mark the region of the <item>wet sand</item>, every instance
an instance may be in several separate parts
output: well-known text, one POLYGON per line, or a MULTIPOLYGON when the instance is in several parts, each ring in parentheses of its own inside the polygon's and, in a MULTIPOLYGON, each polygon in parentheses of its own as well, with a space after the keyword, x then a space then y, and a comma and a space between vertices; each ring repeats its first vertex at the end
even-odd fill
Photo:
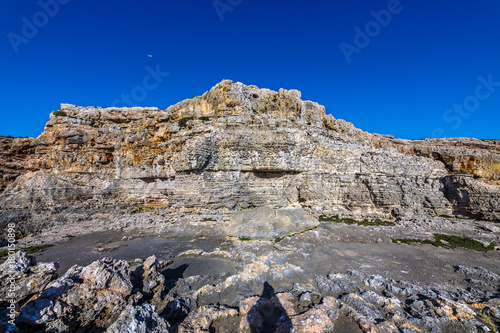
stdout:
MULTIPOLYGON (((287 290, 293 282, 312 281, 315 275, 326 275, 330 273, 344 273, 351 269, 395 279, 415 282, 428 286, 444 284, 457 288, 466 288, 465 277, 456 272, 456 266, 461 265, 472 267, 481 266, 500 275, 500 251, 482 252, 460 249, 437 248, 430 245, 410 245, 386 243, 354 242, 332 241, 329 233, 318 233, 312 232, 287 238, 278 245, 294 250, 278 250, 273 247, 273 242, 244 243, 210 238, 163 238, 131 232, 115 231, 106 231, 70 238, 34 255, 38 262, 59 262, 60 266, 58 273, 62 275, 67 269, 76 264, 83 266, 104 257, 132 261, 138 258, 143 260, 152 255, 156 255, 158 259, 172 262, 162 271, 166 278, 174 280, 200 275, 208 278, 202 283, 215 284, 223 281, 225 277, 236 274, 241 271, 241 262, 228 259, 198 256, 177 257, 182 253, 189 250, 200 250, 208 252, 215 250, 232 248, 244 254, 245 243, 249 245, 249 250, 258 256, 266 257, 272 253, 280 253, 284 256, 274 256, 277 264, 288 263, 302 268, 304 273, 297 281, 281 280, 273 281, 273 286, 282 290, 287 290)), ((331 333, 353 333, 362 331, 352 319, 340 314, 334 329, 331 333)), ((239 290, 233 290, 234 295, 229 291, 228 301, 234 299, 239 290)))
MULTIPOLYGON (((411 245, 384 243, 340 242, 325 241, 315 244, 299 236, 285 240, 280 244, 300 249, 285 257, 287 262, 303 268, 305 272, 304 279, 316 274, 326 275, 331 272, 345 273, 349 268, 396 279, 410 280, 426 284, 456 282, 455 266, 462 265, 472 267, 481 266, 493 272, 500 273, 500 251, 494 251, 485 253, 471 250, 437 248, 430 245, 411 245)), ((203 238, 156 238, 144 235, 145 239, 133 234, 116 231, 108 231, 94 233, 69 239, 34 255, 38 262, 59 262, 60 267, 58 272, 61 276, 67 269, 76 264, 83 266, 104 257, 132 261, 137 258, 144 259, 155 254, 158 259, 174 262, 167 268, 175 269, 182 265, 186 265, 181 278, 197 275, 218 276, 228 273, 235 274, 240 263, 225 259, 196 257, 176 258, 179 254, 188 250, 201 250, 209 252, 215 249, 233 246, 222 240, 203 238), (138 238, 123 240, 124 236, 138 238)))
POLYGON ((174 269, 182 265, 188 265, 180 278, 196 275, 218 275, 222 273, 235 273, 237 264, 228 260, 205 258, 187 258, 175 259, 176 256, 185 251, 192 249, 200 249, 206 251, 211 251, 216 248, 223 246, 221 241, 199 238, 190 239, 184 238, 171 239, 159 238, 138 238, 127 240, 121 240, 129 235, 122 232, 112 231, 105 231, 71 238, 41 252, 34 254, 38 262, 58 262, 60 266, 57 274, 62 275, 71 267, 76 264, 81 266, 85 266, 96 260, 104 257, 132 261, 137 258, 144 259, 154 254, 159 259, 173 262, 168 269, 174 269), (99 252, 95 249, 102 249, 105 251, 99 252))

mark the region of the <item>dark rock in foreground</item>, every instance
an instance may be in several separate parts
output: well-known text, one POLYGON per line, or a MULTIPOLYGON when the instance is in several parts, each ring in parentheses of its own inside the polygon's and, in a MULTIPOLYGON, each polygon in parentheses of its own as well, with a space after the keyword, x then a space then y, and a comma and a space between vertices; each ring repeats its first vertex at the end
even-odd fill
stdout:
MULTIPOLYGON (((75 265, 59 278, 54 275, 40 284, 40 267, 46 267, 49 274, 54 264, 36 264, 35 260, 21 251, 16 256, 16 267, 22 268, 16 282, 39 287, 28 290, 16 291, 17 301, 15 329, 20 332, 50 331, 55 332, 104 330, 114 332, 330 332, 335 326, 340 314, 354 322, 365 332, 489 332, 500 319, 499 276, 481 267, 476 268, 457 266, 455 271, 471 281, 475 288, 465 290, 435 287, 430 289, 408 281, 385 278, 379 275, 367 275, 357 270, 350 270, 345 274, 333 273, 326 275, 318 275, 304 286, 296 282, 289 290, 275 290, 273 284, 279 285, 282 280, 300 280, 304 270, 281 261, 279 254, 255 260, 245 265, 239 273, 211 284, 201 275, 167 281, 161 271, 164 264, 153 256, 133 266, 124 261, 104 258, 85 267, 75 265)), ((2 327, 6 328, 7 298, 2 296, 2 327)), ((9 271, 5 262, 0 268, 2 272, 9 271)), ((2 289, 7 288, 2 279, 2 289)))

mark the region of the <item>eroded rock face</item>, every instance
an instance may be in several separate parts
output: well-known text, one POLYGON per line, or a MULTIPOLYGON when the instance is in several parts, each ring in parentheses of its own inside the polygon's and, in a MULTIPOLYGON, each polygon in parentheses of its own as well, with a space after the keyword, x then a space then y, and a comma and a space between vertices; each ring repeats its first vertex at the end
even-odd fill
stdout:
POLYGON ((475 181, 471 175, 451 175, 444 178, 446 195, 454 207, 454 214, 464 216, 488 220, 500 221, 500 191, 498 191, 498 186, 475 181))
MULTIPOLYGON (((461 212, 475 214, 476 210, 493 209, 493 214, 483 214, 485 218, 497 219, 499 207, 486 203, 498 197, 500 173, 500 150, 498 142, 470 139, 402 140, 361 131, 349 123, 326 114, 324 107, 316 103, 302 100, 299 91, 282 89, 278 92, 224 80, 204 94, 181 102, 164 110, 153 108, 112 108, 82 107, 66 104, 50 119, 40 137, 15 143, 11 140, 0 141, 0 154, 23 163, 3 163, 21 175, 0 196, 0 205, 5 208, 41 208, 78 203, 93 204, 118 202, 132 204, 151 204, 179 209, 203 209, 231 211, 264 206, 279 208, 298 205, 310 212, 357 217, 398 217, 404 215, 449 215, 461 212), (492 186, 483 186, 476 179, 464 185, 460 191, 468 191, 478 199, 465 209, 457 208, 457 200, 447 196, 445 177, 452 173, 469 173, 492 186)), ((8 171, 8 180, 2 183, 7 185, 18 174, 8 171)))
POLYGON ((450 174, 467 174, 472 175, 476 178, 490 184, 500 185, 500 140, 481 140, 470 138, 451 138, 447 139, 432 139, 416 140, 412 141, 408 140, 391 140, 395 147, 400 151, 406 153, 429 157, 442 162, 450 174))
POLYGON ((16 179, 20 175, 32 169, 37 169, 37 166, 30 165, 28 157, 34 153, 34 147, 30 145, 34 138, 16 138, 0 136, 0 193, 4 191, 6 187, 16 179))

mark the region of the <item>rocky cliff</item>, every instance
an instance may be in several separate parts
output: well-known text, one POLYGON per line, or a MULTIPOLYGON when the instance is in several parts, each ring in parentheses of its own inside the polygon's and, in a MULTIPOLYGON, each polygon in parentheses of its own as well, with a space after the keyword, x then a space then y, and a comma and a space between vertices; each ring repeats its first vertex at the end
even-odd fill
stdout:
POLYGON ((36 139, 0 138, 0 205, 5 209, 35 209, 81 203, 91 205, 115 202, 166 207, 189 211, 203 209, 231 211, 266 205, 276 208, 300 206, 313 213, 347 216, 393 218, 416 215, 453 215, 495 220, 500 220, 500 140, 450 139, 404 140, 365 132, 344 121, 327 114, 324 107, 311 101, 302 101, 300 91, 282 89, 278 92, 224 80, 202 95, 183 101, 164 110, 153 108, 114 108, 84 107, 62 104, 61 109, 52 113, 43 133, 36 139))
MULTIPOLYGON (((12 183, 18 176, 30 170, 30 165, 25 161, 29 156, 34 153, 34 146, 30 145, 34 138, 16 138, 0 136, 0 193, 4 191, 8 184, 12 183)), ((35 166, 34 170, 40 169, 35 166)))

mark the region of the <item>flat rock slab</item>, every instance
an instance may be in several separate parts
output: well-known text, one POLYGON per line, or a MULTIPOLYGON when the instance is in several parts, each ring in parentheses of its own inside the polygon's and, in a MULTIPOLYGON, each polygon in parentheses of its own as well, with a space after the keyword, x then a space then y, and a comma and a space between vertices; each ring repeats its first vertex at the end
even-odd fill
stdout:
POLYGON ((253 209, 247 209, 234 213, 231 218, 227 233, 228 235, 253 239, 264 239, 269 240, 278 237, 282 237, 299 233, 315 228, 319 225, 319 220, 307 215, 305 211, 301 208, 296 208, 274 209, 265 206, 253 209))

